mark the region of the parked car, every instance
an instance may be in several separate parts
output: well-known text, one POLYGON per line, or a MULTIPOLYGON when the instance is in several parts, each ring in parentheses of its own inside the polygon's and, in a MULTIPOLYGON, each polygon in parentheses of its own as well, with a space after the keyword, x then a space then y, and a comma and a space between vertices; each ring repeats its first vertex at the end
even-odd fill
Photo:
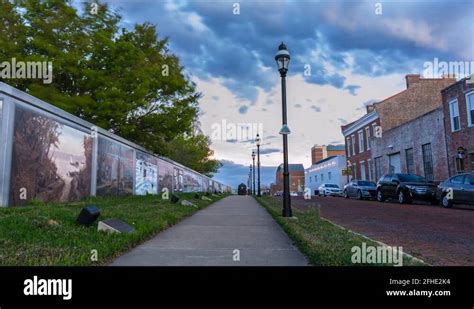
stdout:
POLYGON ((342 195, 342 191, 340 187, 336 184, 328 183, 323 183, 318 189, 318 195, 321 196, 328 196, 326 195, 333 196, 340 196, 342 195))
POLYGON ((397 173, 393 174, 386 174, 380 178, 377 184, 377 201, 382 202, 389 198, 397 199, 400 204, 410 203, 414 200, 421 200, 428 201, 432 204, 437 204, 436 191, 437 187, 435 183, 428 181, 422 177, 414 174, 408 174, 397 173))
POLYGON ((371 181, 353 180, 344 186, 343 191, 343 196, 346 198, 352 197, 356 197, 360 200, 366 198, 370 199, 376 197, 376 183, 371 181))
POLYGON ((274 196, 282 196, 283 195, 283 191, 276 191, 274 194, 274 196))
POLYGON ((290 196, 298 196, 298 193, 297 192, 291 191, 290 194, 290 196))
POLYGON ((438 185, 437 192, 437 198, 441 201, 441 205, 446 208, 450 208, 454 204, 467 204, 474 205, 474 173, 466 173, 454 176, 442 182, 438 185))

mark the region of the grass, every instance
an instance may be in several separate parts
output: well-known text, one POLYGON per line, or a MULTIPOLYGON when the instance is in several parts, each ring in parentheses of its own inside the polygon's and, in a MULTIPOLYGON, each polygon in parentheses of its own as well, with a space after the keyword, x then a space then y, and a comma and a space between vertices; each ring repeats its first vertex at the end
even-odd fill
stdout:
MULTIPOLYGON (((393 264, 354 264, 352 261, 352 248, 355 246, 361 247, 365 241, 367 247, 372 246, 378 247, 380 244, 335 225, 328 221, 320 217, 319 209, 313 208, 306 211, 301 211, 297 209, 293 209, 293 216, 298 218, 296 219, 283 218, 281 215, 282 206, 281 201, 272 197, 264 196, 256 199, 272 216, 282 227, 302 253, 306 255, 312 265, 319 266, 362 266, 366 265, 393 266, 393 264)), ((421 261, 415 260, 407 256, 403 256, 403 266, 417 266, 424 265, 421 261)))
POLYGON ((81 202, 64 204, 44 204, 35 202, 31 205, 20 207, 0 208, 0 266, 72 266, 105 265, 120 255, 190 215, 225 196, 208 196, 212 201, 195 199, 192 193, 181 193, 180 198, 189 200, 199 207, 186 207, 179 203, 175 204, 156 196, 98 197, 81 202), (117 218, 134 227, 136 231, 131 234, 122 234, 101 232, 97 231, 97 221, 110 218, 117 218), (100 209, 101 215, 95 223, 89 226, 80 226, 74 222, 80 211, 87 204, 94 204, 100 209), (97 250, 98 261, 90 260, 93 255, 93 250, 97 250))

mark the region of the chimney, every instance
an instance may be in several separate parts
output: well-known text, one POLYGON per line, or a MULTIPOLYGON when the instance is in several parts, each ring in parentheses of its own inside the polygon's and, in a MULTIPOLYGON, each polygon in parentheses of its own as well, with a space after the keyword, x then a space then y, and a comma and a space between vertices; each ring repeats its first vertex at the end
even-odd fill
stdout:
POLYGON ((406 80, 406 83, 407 89, 413 86, 413 84, 418 83, 420 80, 420 75, 418 74, 409 74, 405 76, 406 80))
POLYGON ((373 111, 374 111, 375 108, 374 105, 370 104, 371 105, 366 105, 367 114, 368 113, 369 113, 373 111))

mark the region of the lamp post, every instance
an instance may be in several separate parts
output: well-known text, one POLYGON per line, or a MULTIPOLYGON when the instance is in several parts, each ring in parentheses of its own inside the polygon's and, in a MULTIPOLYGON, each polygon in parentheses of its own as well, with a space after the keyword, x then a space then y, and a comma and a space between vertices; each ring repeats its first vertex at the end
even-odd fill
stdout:
POLYGON ((250 167, 249 177, 250 179, 249 187, 250 195, 253 195, 252 184, 253 179, 252 174, 252 165, 251 163, 249 167, 250 167))
POLYGON ((257 179, 258 179, 257 184, 257 196, 260 197, 261 195, 260 177, 260 151, 259 151, 261 139, 260 138, 258 133, 256 137, 257 153, 257 172, 258 170, 257 179))
POLYGON ((254 196, 256 194, 255 183, 255 155, 256 157, 255 151, 252 151, 253 168, 253 192, 254 196))
POLYGON ((292 217, 291 203, 290 194, 288 158, 288 140, 287 138, 290 133, 290 129, 287 125, 287 116, 286 93, 286 75, 288 70, 288 66, 290 59, 290 55, 285 44, 283 42, 279 45, 279 49, 275 57, 277 63, 281 78, 282 96, 282 127, 279 133, 283 135, 283 181, 283 208, 282 217, 292 217))

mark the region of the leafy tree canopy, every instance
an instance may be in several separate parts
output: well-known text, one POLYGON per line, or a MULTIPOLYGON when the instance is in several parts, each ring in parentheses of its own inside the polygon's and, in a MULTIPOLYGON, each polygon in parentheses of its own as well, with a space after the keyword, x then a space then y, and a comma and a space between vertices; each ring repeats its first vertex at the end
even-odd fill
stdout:
POLYGON ((91 9, 91 4, 85 3, 83 9, 79 11, 69 1, 61 0, 40 1, 36 0, 0 0, 0 19, 3 25, 0 29, 0 59, 24 61, 51 61, 53 65, 53 82, 49 85, 38 79, 9 79, 5 82, 110 131, 145 147, 158 154, 166 156, 205 174, 212 175, 220 166, 219 161, 211 159, 210 139, 196 132, 193 127, 198 115, 198 101, 201 95, 196 91, 195 86, 185 75, 177 57, 169 51, 167 38, 159 39, 155 26, 149 23, 136 24, 131 31, 120 27, 121 16, 106 5, 97 3, 97 11, 91 9))

